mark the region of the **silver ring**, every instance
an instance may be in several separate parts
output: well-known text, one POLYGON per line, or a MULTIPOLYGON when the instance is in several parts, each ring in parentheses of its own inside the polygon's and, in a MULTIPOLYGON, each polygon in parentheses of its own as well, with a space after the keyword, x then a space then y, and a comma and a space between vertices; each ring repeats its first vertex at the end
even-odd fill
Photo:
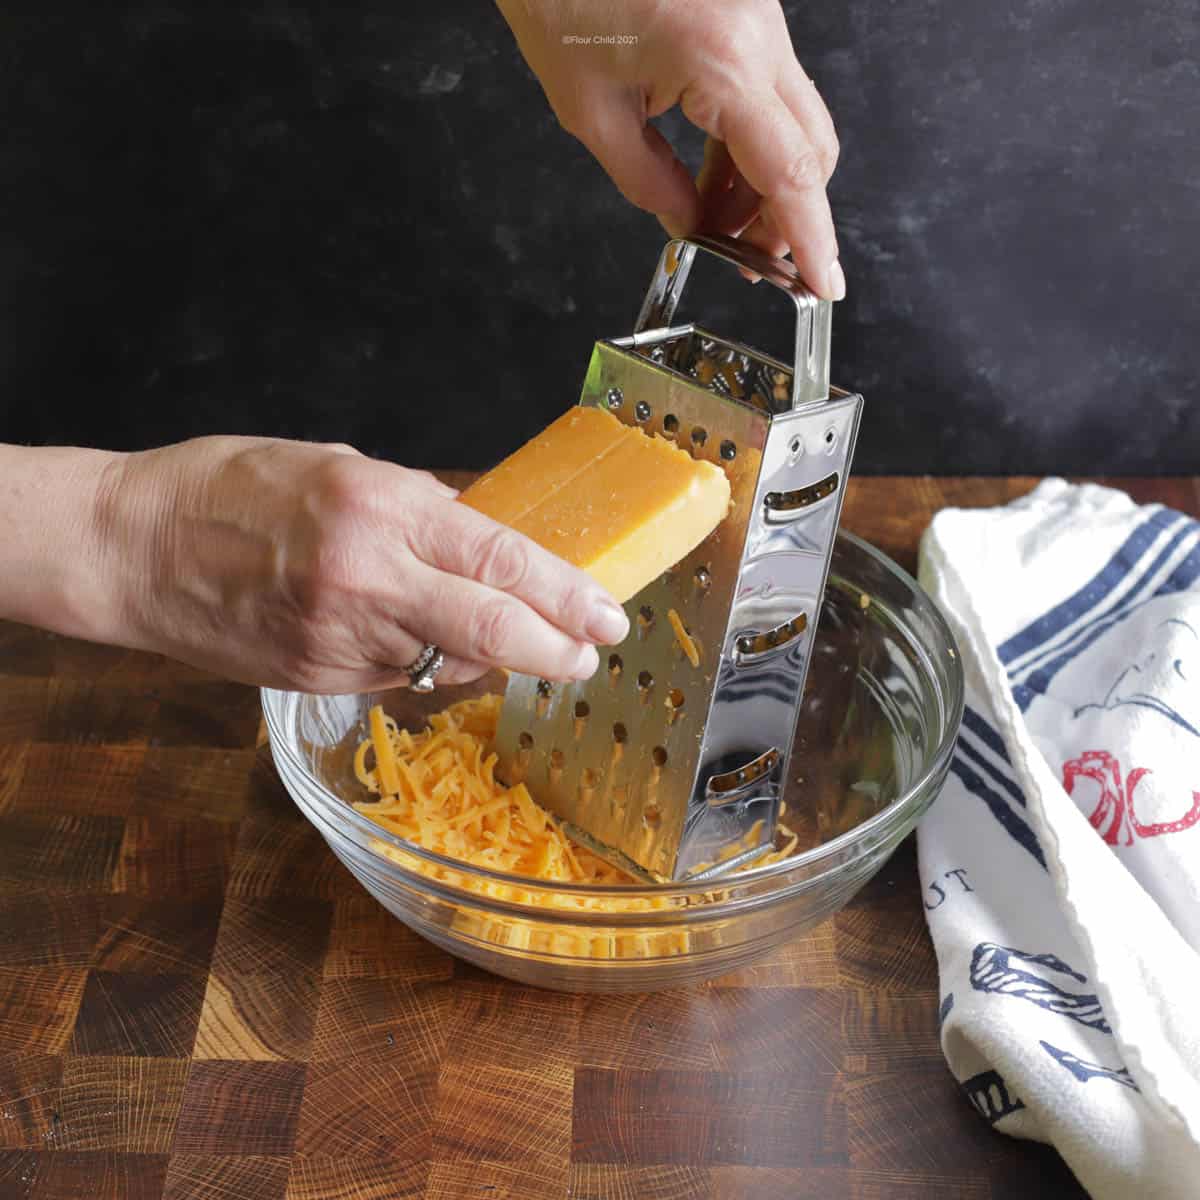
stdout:
POLYGON ((444 665, 445 657, 442 651, 434 644, 426 644, 411 665, 404 669, 410 678, 410 686, 415 692, 426 693, 434 691, 436 676, 444 665))

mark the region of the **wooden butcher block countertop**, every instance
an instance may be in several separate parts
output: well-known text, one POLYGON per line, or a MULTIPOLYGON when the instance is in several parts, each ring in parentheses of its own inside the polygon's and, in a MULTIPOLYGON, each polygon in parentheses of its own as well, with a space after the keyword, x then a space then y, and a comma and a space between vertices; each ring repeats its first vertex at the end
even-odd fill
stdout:
MULTIPOLYGON (((16 626, 0 624, 0 1198, 129 1200, 458 1200, 932 1200, 1082 1196, 1051 1150, 997 1136, 971 1108, 944 1066, 936 1036, 938 991, 911 838, 850 907, 761 963, 702 988, 647 996, 591 997, 532 991, 471 969, 415 937, 363 893, 288 799, 259 740, 258 694, 156 658, 77 643, 16 626)), ((878 479, 853 480, 844 523, 912 570, 918 536, 939 506, 996 504, 1030 490, 1032 479, 878 479)), ((1137 497, 1200 513, 1200 483, 1180 480, 1121 482, 1137 497)))

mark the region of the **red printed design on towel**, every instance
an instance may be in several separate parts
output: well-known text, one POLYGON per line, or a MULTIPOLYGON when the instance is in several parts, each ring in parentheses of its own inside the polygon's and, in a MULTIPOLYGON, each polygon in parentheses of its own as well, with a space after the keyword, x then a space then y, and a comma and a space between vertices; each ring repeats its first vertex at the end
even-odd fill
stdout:
POLYGON ((1191 806, 1186 814, 1174 821, 1143 824, 1137 817, 1135 806, 1135 791, 1144 776, 1151 774, 1148 768, 1133 768, 1124 782, 1121 767, 1116 757, 1105 751, 1093 749, 1065 763, 1063 767, 1063 785, 1068 795, 1074 794, 1076 780, 1082 777, 1094 780, 1100 786, 1100 796, 1089 818, 1090 823, 1110 845, 1132 845, 1135 833, 1141 839, 1182 832, 1200 821, 1200 792, 1193 792, 1191 806))

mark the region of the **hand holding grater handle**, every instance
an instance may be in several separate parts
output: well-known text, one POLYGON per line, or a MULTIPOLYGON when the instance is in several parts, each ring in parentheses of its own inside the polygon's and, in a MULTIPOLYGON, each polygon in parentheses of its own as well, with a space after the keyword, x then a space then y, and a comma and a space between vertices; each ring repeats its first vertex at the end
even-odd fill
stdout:
POLYGON ((508 683, 495 742, 502 779, 521 782, 581 840, 636 875, 672 879, 720 874, 759 854, 773 839, 861 407, 861 398, 828 386, 830 303, 811 296, 793 266, 727 238, 672 239, 664 248, 632 336, 596 342, 579 403, 599 407, 652 436, 666 437, 724 469, 731 484, 731 512, 706 541, 625 605, 632 631, 591 681, 563 686, 513 674, 508 683), (671 325, 697 249, 759 275, 791 297, 797 314, 795 362, 789 365, 693 324, 671 325))

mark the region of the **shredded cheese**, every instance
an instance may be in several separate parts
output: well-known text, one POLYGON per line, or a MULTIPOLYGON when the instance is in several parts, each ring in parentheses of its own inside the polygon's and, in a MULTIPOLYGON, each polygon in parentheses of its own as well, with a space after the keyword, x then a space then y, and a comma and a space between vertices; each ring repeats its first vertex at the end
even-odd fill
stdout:
POLYGON ((672 607, 668 612, 668 619, 680 647, 694 669, 699 667, 700 660, 699 649, 687 630, 676 610, 672 607))
MULTIPOLYGON (((356 778, 375 798, 353 806, 384 829, 420 847, 475 866, 566 886, 636 882, 584 847, 571 843, 553 817, 537 803, 522 782, 506 789, 493 775, 497 756, 491 749, 502 702, 497 694, 461 701, 432 717, 428 728, 415 734, 401 728, 376 705, 369 712, 369 735, 358 746, 352 762, 356 778)), ((475 937, 510 946, 580 957, 655 957, 685 953, 691 944, 686 929, 600 933, 584 928, 543 929, 530 922, 490 917, 481 910, 459 909, 455 926, 475 937)), ((697 900, 677 897, 587 895, 536 891, 429 864, 381 841, 374 849, 412 869, 483 895, 519 903, 586 912, 628 913, 685 906, 697 900)), ((789 841, 784 851, 770 850, 756 863, 774 862, 793 850, 798 838, 785 828, 789 841)))

